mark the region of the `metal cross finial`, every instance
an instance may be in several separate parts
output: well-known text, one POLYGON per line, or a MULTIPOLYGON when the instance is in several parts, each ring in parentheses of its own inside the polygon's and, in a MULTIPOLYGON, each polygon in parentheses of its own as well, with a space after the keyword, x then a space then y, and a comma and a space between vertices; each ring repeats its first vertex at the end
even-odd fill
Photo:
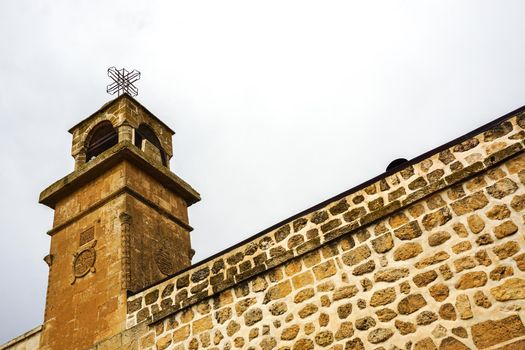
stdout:
POLYGON ((129 72, 124 68, 120 69, 120 70, 113 66, 108 69, 108 75, 113 81, 113 83, 109 84, 106 89, 107 93, 112 94, 118 93, 119 97, 122 93, 126 93, 132 96, 138 96, 138 89, 132 84, 140 79, 140 72, 136 70, 129 72))

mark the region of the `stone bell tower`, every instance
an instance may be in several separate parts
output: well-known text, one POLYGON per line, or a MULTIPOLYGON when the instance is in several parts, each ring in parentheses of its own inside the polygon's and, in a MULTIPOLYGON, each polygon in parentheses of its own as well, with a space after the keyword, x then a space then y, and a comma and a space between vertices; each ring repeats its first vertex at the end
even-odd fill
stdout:
POLYGON ((98 111, 69 130, 73 134, 72 153, 75 160, 75 170, 43 191, 40 196, 40 202, 54 209, 53 227, 48 233, 51 237, 50 254, 44 259, 50 266, 43 334, 41 340, 41 349, 85 349, 125 329, 127 296, 143 289, 190 265, 192 254, 187 208, 200 200, 199 194, 169 169, 169 161, 172 156, 172 130, 128 94, 123 94, 105 105, 98 111))

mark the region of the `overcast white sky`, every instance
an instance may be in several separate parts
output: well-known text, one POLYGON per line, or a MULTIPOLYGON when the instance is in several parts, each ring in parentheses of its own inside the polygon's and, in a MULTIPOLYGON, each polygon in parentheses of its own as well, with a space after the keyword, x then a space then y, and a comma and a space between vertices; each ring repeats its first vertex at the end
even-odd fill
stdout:
POLYGON ((399 157, 412 158, 525 104, 525 2, 521 1, 308 1, 65 1, 0 1, 0 344, 42 323, 48 269, 42 258, 47 254, 53 211, 36 203, 41 190, 73 170, 68 129, 112 98, 105 93, 109 65, 142 71, 138 100, 176 131, 172 169, 201 193, 203 200, 189 210, 196 262, 311 206, 383 172, 390 160, 399 157))

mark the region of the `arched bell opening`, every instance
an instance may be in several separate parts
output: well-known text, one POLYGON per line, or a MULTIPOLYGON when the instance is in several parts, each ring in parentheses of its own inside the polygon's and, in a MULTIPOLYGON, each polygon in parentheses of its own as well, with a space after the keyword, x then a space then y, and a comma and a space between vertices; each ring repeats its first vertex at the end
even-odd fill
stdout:
POLYGON ((95 158, 99 155, 106 150, 110 148, 118 143, 118 135, 112 124, 108 121, 103 121, 96 126, 92 131, 90 135, 87 140, 86 147, 86 162, 88 162, 95 158))
POLYGON ((162 165, 166 166, 167 164, 166 154, 162 147, 160 142, 153 130, 145 124, 140 124, 136 130, 135 128, 135 133, 134 144, 139 148, 148 154, 147 150, 146 141, 152 145, 158 150, 160 157, 162 165))

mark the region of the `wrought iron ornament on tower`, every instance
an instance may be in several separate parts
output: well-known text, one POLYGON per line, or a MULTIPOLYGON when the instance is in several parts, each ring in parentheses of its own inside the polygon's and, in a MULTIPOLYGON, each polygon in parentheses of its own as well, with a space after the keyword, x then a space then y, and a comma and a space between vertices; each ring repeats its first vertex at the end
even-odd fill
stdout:
POLYGON ((124 68, 118 70, 115 66, 108 68, 107 72, 109 77, 113 80, 113 83, 109 84, 106 89, 107 93, 112 95, 116 93, 119 96, 124 93, 126 93, 132 96, 138 96, 138 90, 134 83, 140 79, 140 72, 136 70, 130 72, 124 68))

